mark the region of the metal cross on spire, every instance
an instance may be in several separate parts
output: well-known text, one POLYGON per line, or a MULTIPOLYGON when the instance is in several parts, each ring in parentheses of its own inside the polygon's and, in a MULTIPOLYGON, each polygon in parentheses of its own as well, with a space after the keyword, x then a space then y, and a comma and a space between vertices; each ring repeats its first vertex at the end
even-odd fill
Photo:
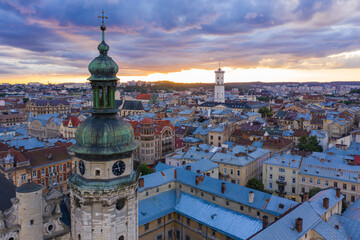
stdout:
POLYGON ((104 19, 108 19, 108 17, 106 16, 104 16, 104 11, 102 11, 102 16, 98 16, 98 18, 102 18, 102 25, 104 25, 104 19))
POLYGON ((104 11, 102 11, 102 16, 99 16, 97 17, 102 19, 102 26, 101 24, 100 28, 102 31, 102 41, 104 41, 104 32, 106 29, 106 27, 104 23, 104 19, 108 19, 108 17, 104 16, 104 11))

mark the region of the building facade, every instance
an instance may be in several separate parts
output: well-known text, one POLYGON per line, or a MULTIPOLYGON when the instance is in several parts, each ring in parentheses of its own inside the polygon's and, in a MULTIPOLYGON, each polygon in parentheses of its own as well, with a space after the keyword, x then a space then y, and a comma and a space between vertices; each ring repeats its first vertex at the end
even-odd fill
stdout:
POLYGON ((26 103, 26 112, 29 113, 31 112, 33 116, 35 116, 45 114, 56 114, 54 113, 63 114, 69 114, 71 110, 71 108, 70 103, 63 99, 57 99, 55 100, 31 100, 26 103))
POLYGON ((135 121, 130 122, 134 130, 135 139, 140 143, 139 146, 134 153, 134 158, 139 164, 154 165, 156 162, 165 158, 165 155, 175 150, 175 133, 174 129, 169 120, 154 120, 154 121, 149 118, 146 118, 139 122, 135 121))

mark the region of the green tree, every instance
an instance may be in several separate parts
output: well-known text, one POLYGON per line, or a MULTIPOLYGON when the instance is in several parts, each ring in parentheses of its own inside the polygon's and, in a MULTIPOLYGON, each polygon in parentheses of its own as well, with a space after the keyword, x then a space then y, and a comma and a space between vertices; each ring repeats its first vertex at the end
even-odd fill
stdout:
POLYGON ((146 175, 152 173, 152 169, 148 166, 146 164, 143 164, 139 165, 138 169, 141 173, 142 175, 146 175))
POLYGON ((151 103, 149 104, 158 104, 159 102, 158 98, 156 94, 152 94, 149 102, 151 103))
POLYGON ((319 192, 321 191, 321 189, 317 187, 310 189, 309 194, 309 198, 313 197, 315 195, 319 192))
POLYGON ((318 152, 322 152, 323 150, 322 146, 321 146, 317 140, 317 137, 315 136, 305 137, 307 136, 301 136, 299 139, 299 143, 297 146, 298 149, 304 151, 318 152))
POLYGON ((273 116, 272 108, 269 108, 265 106, 261 108, 260 108, 258 112, 260 113, 263 118, 265 117, 269 117, 273 116))
POLYGON ((250 179, 249 179, 246 186, 249 188, 256 189, 254 190, 264 191, 264 187, 263 183, 258 179, 256 178, 252 178, 250 179))

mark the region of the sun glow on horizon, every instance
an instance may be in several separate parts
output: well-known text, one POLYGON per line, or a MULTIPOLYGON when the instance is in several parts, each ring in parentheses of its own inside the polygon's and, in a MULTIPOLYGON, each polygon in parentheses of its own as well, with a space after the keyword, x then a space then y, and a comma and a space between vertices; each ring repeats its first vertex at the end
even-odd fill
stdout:
MULTIPOLYGON (((225 83, 228 82, 305 82, 316 81, 320 82, 341 81, 360 81, 360 69, 328 69, 312 70, 296 69, 266 68, 262 67, 245 69, 239 68, 234 69, 225 67, 221 69, 225 70, 225 83)), ((195 83, 199 82, 208 83, 213 83, 215 80, 214 70, 196 69, 190 69, 177 72, 163 73, 152 73, 146 76, 124 76, 118 75, 120 82, 134 81, 147 81, 151 82, 162 81, 169 81, 187 83, 195 83)), ((44 75, 16 76, 0 79, 0 83, 11 83, 9 84, 36 82, 47 83, 85 82, 87 82, 88 75, 67 75, 44 75)))

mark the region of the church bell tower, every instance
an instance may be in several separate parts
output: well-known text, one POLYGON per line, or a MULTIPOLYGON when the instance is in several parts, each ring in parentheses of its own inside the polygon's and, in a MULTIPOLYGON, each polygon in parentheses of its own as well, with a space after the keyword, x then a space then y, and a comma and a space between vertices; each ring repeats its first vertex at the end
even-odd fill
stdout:
POLYGON ((71 234, 73 240, 138 240, 138 210, 137 185, 139 173, 133 170, 133 161, 132 154, 138 144, 134 139, 133 129, 130 124, 117 118, 117 109, 115 105, 115 95, 117 80, 118 65, 107 54, 110 48, 105 42, 105 37, 104 12, 102 12, 102 24, 100 28, 102 32, 102 42, 98 45, 99 55, 89 64, 88 68, 91 75, 88 79, 92 87, 93 93, 93 108, 89 111, 93 114, 77 128, 76 135, 76 144, 70 147, 69 151, 73 152, 76 163, 76 173, 69 179, 71 214, 71 234))
POLYGON ((224 79, 224 75, 225 71, 222 70, 219 65, 219 67, 217 71, 215 71, 215 89, 214 102, 221 103, 225 103, 225 92, 224 79))

